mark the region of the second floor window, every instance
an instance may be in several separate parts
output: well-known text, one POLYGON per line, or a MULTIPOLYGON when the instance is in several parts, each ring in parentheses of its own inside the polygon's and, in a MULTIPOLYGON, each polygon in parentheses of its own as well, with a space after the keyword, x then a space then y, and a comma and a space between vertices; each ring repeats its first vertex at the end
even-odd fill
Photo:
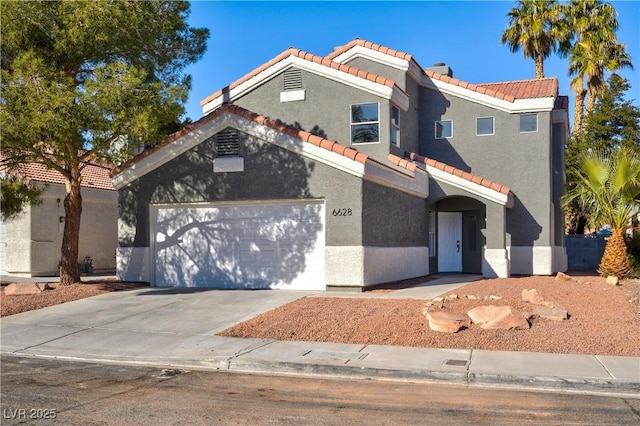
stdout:
POLYGON ((453 129, 451 120, 445 120, 441 121, 435 121, 435 139, 451 138, 453 129))
POLYGON ((477 119, 477 126, 476 135, 480 136, 481 135, 494 135, 494 117, 482 117, 477 119))
POLYGON ((350 119, 351 125, 351 142, 354 144, 358 143, 379 142, 379 103, 366 103, 364 104, 357 104, 351 105, 351 115, 350 119))
POLYGON ((391 134, 391 143, 396 146, 400 146, 400 112, 397 107, 391 106, 391 124, 390 128, 391 134))
POLYGON ((521 133, 530 132, 537 132, 538 126, 537 114, 524 114, 520 116, 520 123, 519 130, 521 133))

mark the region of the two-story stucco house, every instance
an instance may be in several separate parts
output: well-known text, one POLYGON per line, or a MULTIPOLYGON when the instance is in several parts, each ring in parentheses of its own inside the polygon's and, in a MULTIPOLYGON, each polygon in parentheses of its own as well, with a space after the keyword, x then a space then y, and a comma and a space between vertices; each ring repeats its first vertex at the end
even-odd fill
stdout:
POLYGON ((411 55, 358 39, 322 57, 291 48, 202 101, 204 117, 114 170, 113 181, 120 194, 118 269, 119 278, 148 281, 157 286, 203 286, 207 287, 324 289, 333 287, 361 289, 374 284, 445 272, 480 273, 487 277, 506 277, 512 274, 550 274, 566 269, 562 213, 559 202, 564 186, 563 152, 568 130, 567 98, 559 95, 556 78, 473 85, 454 78, 446 64, 423 69, 411 55))

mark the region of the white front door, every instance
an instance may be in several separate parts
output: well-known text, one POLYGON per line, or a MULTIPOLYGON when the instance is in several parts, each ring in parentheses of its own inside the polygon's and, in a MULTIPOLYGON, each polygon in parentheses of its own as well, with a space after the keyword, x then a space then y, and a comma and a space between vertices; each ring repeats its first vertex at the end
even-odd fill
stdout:
POLYGON ((462 272, 462 212, 438 212, 438 272, 462 272))

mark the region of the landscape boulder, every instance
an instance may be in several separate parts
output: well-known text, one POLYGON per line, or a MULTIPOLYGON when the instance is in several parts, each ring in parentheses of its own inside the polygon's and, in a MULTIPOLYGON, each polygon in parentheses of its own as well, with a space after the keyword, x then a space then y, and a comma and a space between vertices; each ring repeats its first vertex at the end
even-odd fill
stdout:
POLYGON ((538 306, 533 310, 533 314, 545 319, 556 321, 562 321, 568 319, 568 313, 566 310, 556 307, 538 306))
POLYGON ((544 300, 542 296, 537 289, 533 288, 535 289, 523 289, 522 292, 522 299, 523 301, 532 303, 536 305, 540 305, 543 304, 544 300))
POLYGON ((558 272, 555 278, 556 281, 560 281, 558 280, 565 281, 570 281, 574 279, 570 276, 562 272, 558 272))
POLYGON ((428 319, 430 330, 447 333, 456 333, 461 329, 470 325, 469 320, 466 316, 458 314, 439 311, 432 312, 427 310, 424 310, 425 317, 428 319))
POLYGON ((619 280, 617 276, 608 276, 606 280, 606 283, 614 286, 619 285, 619 280))
POLYGON ((473 323, 477 324, 484 329, 529 329, 530 325, 525 315, 513 309, 509 306, 503 306, 488 305, 477 307, 467 312, 467 314, 473 323))
POLYGON ((4 293, 6 296, 15 295, 27 295, 40 293, 42 290, 36 283, 30 282, 21 282, 17 283, 13 283, 4 288, 4 293))

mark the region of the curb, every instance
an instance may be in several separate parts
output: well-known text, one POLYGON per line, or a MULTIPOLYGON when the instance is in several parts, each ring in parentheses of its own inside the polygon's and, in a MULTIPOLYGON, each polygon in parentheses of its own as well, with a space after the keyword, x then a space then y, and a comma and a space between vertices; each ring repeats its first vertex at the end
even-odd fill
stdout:
POLYGON ((176 358, 158 359, 149 358, 144 360, 134 359, 42 355, 0 351, 0 355, 27 358, 55 359, 78 362, 99 363, 138 366, 151 366, 161 368, 169 368, 193 369, 234 373, 265 374, 275 374, 368 380, 390 380, 424 382, 464 386, 497 387, 525 390, 537 390, 594 394, 640 399, 640 382, 617 380, 606 380, 498 374, 485 374, 470 372, 468 367, 462 372, 448 372, 425 369, 391 369, 372 367, 362 367, 343 365, 330 365, 292 362, 286 361, 271 361, 263 359, 241 359, 237 357, 210 359, 180 359, 176 358))

